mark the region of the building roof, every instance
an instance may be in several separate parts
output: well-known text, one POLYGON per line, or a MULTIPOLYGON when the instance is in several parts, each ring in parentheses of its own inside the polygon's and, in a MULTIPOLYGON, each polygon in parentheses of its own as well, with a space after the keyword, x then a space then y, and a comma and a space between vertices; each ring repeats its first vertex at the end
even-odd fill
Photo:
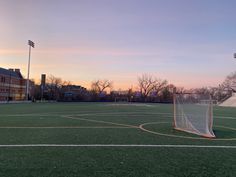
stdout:
POLYGON ((23 77, 20 72, 17 72, 13 70, 14 71, 6 69, 0 67, 0 74, 9 76, 19 78, 23 78, 23 77))

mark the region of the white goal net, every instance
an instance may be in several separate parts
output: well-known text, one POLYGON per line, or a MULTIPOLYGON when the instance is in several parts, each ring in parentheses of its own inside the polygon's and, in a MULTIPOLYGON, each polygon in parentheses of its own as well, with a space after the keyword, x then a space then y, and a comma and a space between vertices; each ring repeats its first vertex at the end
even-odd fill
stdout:
POLYGON ((181 93, 177 94, 174 94, 174 127, 175 129, 195 134, 206 137, 211 138, 215 137, 214 133, 212 129, 213 123, 213 112, 212 105, 211 96, 209 95, 190 93, 181 93))

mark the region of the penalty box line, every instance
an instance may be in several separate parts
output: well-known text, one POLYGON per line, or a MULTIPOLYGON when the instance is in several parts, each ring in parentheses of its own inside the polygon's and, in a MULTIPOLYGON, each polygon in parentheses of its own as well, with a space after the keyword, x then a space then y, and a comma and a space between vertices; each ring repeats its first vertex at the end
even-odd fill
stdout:
POLYGON ((157 145, 133 144, 10 144, 8 145, 0 145, 0 148, 5 148, 24 147, 112 147, 122 147, 133 148, 131 147, 140 148, 206 148, 223 149, 236 149, 236 146, 225 146, 201 145, 173 145, 169 144, 165 145, 157 145))

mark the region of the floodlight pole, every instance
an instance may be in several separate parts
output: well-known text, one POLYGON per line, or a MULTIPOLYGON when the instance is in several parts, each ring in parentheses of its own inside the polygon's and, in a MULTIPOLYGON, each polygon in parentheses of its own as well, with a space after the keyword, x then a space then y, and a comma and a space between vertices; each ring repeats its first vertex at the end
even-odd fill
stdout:
POLYGON ((236 53, 234 53, 234 58, 236 58, 236 53))
POLYGON ((28 66, 27 80, 26 91, 26 100, 30 99, 29 98, 29 79, 30 69, 30 65, 31 51, 31 47, 35 48, 34 47, 34 43, 30 40, 28 40, 29 50, 28 66))

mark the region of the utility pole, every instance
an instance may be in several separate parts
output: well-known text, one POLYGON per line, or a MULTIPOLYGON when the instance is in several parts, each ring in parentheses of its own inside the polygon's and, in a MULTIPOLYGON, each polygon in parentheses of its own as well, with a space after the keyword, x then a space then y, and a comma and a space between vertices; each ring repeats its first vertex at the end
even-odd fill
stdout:
POLYGON ((31 47, 35 48, 34 47, 34 42, 33 42, 30 40, 28 40, 29 50, 28 66, 28 68, 27 80, 26 91, 26 100, 30 99, 29 98, 29 81, 30 67, 30 63, 31 51, 31 47))

